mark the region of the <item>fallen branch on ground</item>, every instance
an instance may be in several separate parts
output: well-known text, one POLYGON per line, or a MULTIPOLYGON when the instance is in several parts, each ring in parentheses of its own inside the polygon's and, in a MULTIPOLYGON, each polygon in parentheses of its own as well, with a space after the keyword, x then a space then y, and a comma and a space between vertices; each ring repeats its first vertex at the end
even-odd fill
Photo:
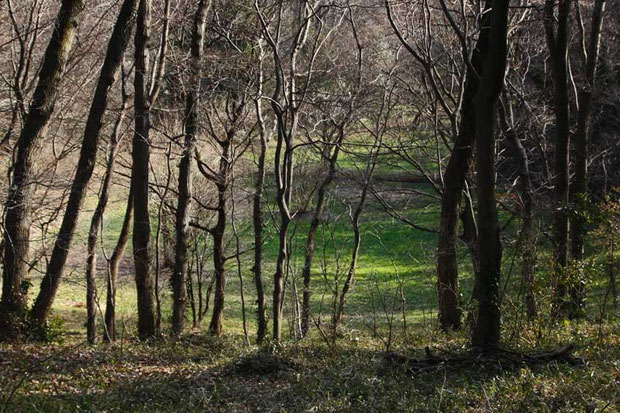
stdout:
POLYGON ((445 367, 450 367, 463 368, 490 364, 508 369, 525 365, 537 365, 555 362, 561 362, 573 365, 585 364, 584 360, 571 354, 575 348, 574 344, 569 344, 561 349, 527 354, 503 349, 499 349, 493 353, 485 354, 474 354, 472 353, 463 355, 453 354, 441 357, 432 354, 428 347, 425 348, 426 356, 422 358, 413 358, 393 353, 388 353, 384 355, 385 360, 393 363, 406 364, 412 372, 417 373, 434 370, 445 367))

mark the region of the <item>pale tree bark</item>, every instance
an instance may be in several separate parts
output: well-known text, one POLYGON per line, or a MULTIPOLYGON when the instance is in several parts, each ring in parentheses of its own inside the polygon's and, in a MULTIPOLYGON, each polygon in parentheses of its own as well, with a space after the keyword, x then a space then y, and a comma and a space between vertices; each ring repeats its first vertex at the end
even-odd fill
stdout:
POLYGON ((257 322, 257 343, 261 344, 265 337, 267 330, 267 324, 265 304, 265 296, 263 278, 263 244, 264 240, 263 229, 264 224, 263 211, 262 207, 266 164, 266 154, 270 135, 265 125, 262 104, 263 83, 264 81, 263 66, 264 54, 261 40, 259 40, 258 45, 260 53, 258 59, 258 97, 255 101, 255 107, 259 131, 260 145, 253 198, 253 218, 254 240, 254 261, 253 268, 254 280, 257 296, 256 302, 257 306, 256 312, 257 322))
POLYGON ((478 307, 477 318, 472 339, 473 346, 479 351, 487 352, 496 350, 499 345, 501 313, 499 284, 500 280, 502 250, 496 204, 495 183, 495 130, 497 101, 503 87, 507 56, 507 40, 509 5, 509 0, 494 0, 491 9, 489 50, 484 62, 484 69, 475 99, 475 130, 478 212, 477 219, 479 235, 479 255, 480 263, 478 307))
POLYGON ((78 25, 78 17, 84 6, 84 0, 63 0, 53 29, 52 36, 45 52, 39 75, 39 79, 32 98, 17 145, 17 150, 12 179, 5 206, 4 239, 4 263, 2 297, 0 307, 0 334, 3 338, 11 338, 18 334, 25 317, 27 302, 25 283, 29 268, 29 252, 31 217, 31 208, 35 185, 33 181, 37 167, 36 158, 40 152, 41 144, 46 132, 54 107, 58 90, 69 56, 78 25))
MULTIPOLYGON (((265 38, 271 49, 273 57, 275 81, 274 89, 271 100, 271 105, 276 121, 276 138, 274 158, 274 174, 276 186, 276 198, 280 219, 278 238, 279 245, 276 267, 274 274, 272 339, 278 342, 281 338, 282 328, 282 312, 284 301, 284 278, 288 256, 288 232, 292 217, 291 206, 292 196, 294 147, 293 140, 297 133, 300 106, 304 103, 304 98, 310 78, 311 72, 305 75, 305 86, 297 84, 298 68, 298 58, 301 51, 307 43, 310 24, 313 19, 313 15, 309 2, 303 0, 298 6, 295 26, 291 43, 285 52, 281 51, 280 34, 282 27, 281 18, 276 21, 275 37, 270 31, 269 24, 260 7, 258 1, 255 1, 255 7, 265 38)), ((284 5, 280 3, 278 13, 282 13, 284 5)), ((313 63, 315 56, 311 55, 306 58, 313 63)))
MULTIPOLYGON (((80 211, 85 197, 86 191, 95 167, 99 139, 110 91, 115 82, 122 60, 123 55, 131 35, 135 8, 137 0, 125 0, 122 6, 109 41, 105 57, 87 119, 80 155, 68 202, 47 269, 32 311, 33 322, 40 326, 44 325, 54 300, 68 256, 75 229, 77 225, 80 211)), ((92 301, 94 297, 94 285, 87 285, 88 295, 92 301)), ((96 334, 93 329, 90 334, 96 334)))
MULTIPOLYGON (((318 189, 317 198, 311 224, 307 235, 304 264, 302 271, 302 277, 304 286, 301 313, 301 337, 306 337, 309 331, 311 311, 311 272, 315 249, 315 236, 320 224, 325 206, 327 192, 335 177, 337 164, 348 126, 351 121, 355 108, 355 104, 361 88, 363 64, 363 48, 359 39, 358 28, 350 5, 348 9, 349 21, 357 51, 356 79, 351 91, 348 101, 348 107, 343 119, 337 121, 332 118, 331 122, 335 127, 337 136, 334 142, 325 146, 323 155, 328 165, 328 171, 318 189)), ((359 225, 354 223, 354 228, 359 225)))
POLYGON ((186 97, 185 120, 185 146, 179 169, 178 200, 176 214, 176 230, 175 263, 172 279, 173 301, 172 330, 174 334, 180 334, 184 329, 186 318, 186 294, 185 281, 188 275, 189 225, 189 211, 191 206, 192 190, 192 163, 196 148, 197 133, 199 120, 200 91, 201 77, 201 63, 207 12, 210 4, 210 0, 199 0, 194 18, 192 37, 190 71, 191 76, 189 90, 186 97))

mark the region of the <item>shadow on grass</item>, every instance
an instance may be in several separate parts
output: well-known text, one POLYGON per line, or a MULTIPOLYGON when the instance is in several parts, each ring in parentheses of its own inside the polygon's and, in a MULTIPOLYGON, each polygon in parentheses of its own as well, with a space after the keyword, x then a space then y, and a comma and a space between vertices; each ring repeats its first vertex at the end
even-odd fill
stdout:
MULTIPOLYGON (((336 352, 319 345, 290 345, 272 355, 260 349, 249 350, 235 347, 226 341, 195 336, 185 338, 174 345, 158 343, 152 345, 136 344, 126 350, 122 358, 113 358, 110 349, 103 346, 88 348, 79 354, 74 352, 47 364, 45 368, 33 371, 12 399, 7 411, 76 411, 80 410, 111 411, 368 411, 436 411, 444 408, 451 411, 474 407, 483 408, 486 402, 480 389, 487 389, 499 380, 515 386, 516 398, 525 404, 527 395, 519 393, 522 388, 522 367, 507 368, 486 363, 472 363, 463 368, 452 366, 440 366, 414 375, 405 363, 400 363, 385 357, 385 353, 364 349, 343 348, 336 352)), ((555 375, 562 366, 532 366, 532 381, 539 375, 555 375)), ((28 363, 17 363, 23 368, 28 363)), ((4 376, 1 383, 8 384, 4 376)), ((13 355, 5 352, 2 357, 13 355)))

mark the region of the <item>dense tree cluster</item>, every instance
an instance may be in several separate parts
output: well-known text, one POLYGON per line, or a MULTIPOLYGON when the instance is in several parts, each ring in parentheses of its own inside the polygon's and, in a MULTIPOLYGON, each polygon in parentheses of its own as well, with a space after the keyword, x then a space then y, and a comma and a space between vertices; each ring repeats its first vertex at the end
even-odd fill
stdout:
MULTIPOLYGON (((210 310, 209 333, 219 335, 226 329, 227 279, 238 276, 246 341, 252 333, 246 323, 246 307, 256 315, 256 341, 281 341, 286 334, 303 339, 315 327, 326 340, 335 340, 351 300, 363 237, 359 224, 377 207, 410 230, 436 235, 436 276, 439 325, 446 331, 471 326, 473 348, 490 353, 500 347, 505 264, 503 244, 513 245, 521 273, 518 305, 530 321, 544 314, 555 320, 580 317, 587 302, 589 233, 599 221, 614 222, 619 212, 612 207, 620 180, 620 161, 617 135, 620 125, 619 8, 602 0, 373 1, 329 0, 115 0, 2 0, 0 39, 0 136, 3 212, 1 223, 2 293, 0 308, 0 340, 44 339, 56 294, 67 270, 85 273, 88 342, 116 340, 115 299, 119 267, 131 240, 136 297, 137 333, 140 339, 188 331, 188 316, 196 329, 210 310), (112 198, 124 204, 124 216, 112 253, 100 255, 106 211, 112 198), (350 220, 350 243, 328 260, 325 253, 333 219, 350 220), (76 268, 70 257, 83 220, 88 221, 86 265, 76 268), (414 198, 437 208, 436 227, 417 221, 407 203, 414 198), (312 307, 318 279, 327 286, 330 314, 326 322, 312 307), (464 265, 472 267, 475 280, 472 296, 463 298, 458 276, 464 265), (543 277, 537 269, 543 248, 552 253, 552 275, 543 277), (243 291, 250 285, 257 301, 247 302, 243 291), (266 253, 267 242, 276 245, 274 258, 266 253), (464 246, 470 263, 459 258, 464 246), (304 229, 302 247, 294 243, 304 229)), ((613 233, 607 234, 613 267, 613 233)), ((609 280, 615 298, 615 279, 611 270, 609 280)))

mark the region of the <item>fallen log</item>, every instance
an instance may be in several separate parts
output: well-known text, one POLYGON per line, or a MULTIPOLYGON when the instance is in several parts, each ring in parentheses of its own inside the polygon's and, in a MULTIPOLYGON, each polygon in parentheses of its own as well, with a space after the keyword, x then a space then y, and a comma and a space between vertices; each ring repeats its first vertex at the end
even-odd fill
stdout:
POLYGON ((528 365, 537 365, 555 362, 560 362, 575 365, 585 364, 584 360, 571 354, 575 348, 574 344, 570 344, 560 349, 533 353, 524 353, 512 351, 505 349, 498 349, 491 353, 480 354, 470 353, 461 355, 457 354, 450 354, 446 356, 438 356, 433 354, 428 347, 425 348, 426 356, 421 358, 414 358, 394 353, 388 353, 384 355, 384 359, 388 362, 407 365, 408 369, 415 373, 424 372, 448 367, 461 368, 465 368, 484 365, 493 365, 502 368, 513 368, 528 365))

